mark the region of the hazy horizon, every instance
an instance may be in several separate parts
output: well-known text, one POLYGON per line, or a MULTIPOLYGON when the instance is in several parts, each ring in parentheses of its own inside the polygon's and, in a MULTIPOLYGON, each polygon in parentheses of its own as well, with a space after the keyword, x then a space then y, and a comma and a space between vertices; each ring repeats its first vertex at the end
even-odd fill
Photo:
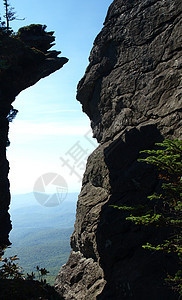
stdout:
MULTIPOLYGON (((94 40, 102 28, 108 8, 112 1, 111 0, 87 1, 79 0, 75 2, 74 0, 65 1, 55 0, 54 3, 36 0, 25 2, 12 0, 10 3, 15 9, 19 18, 25 18, 25 21, 12 21, 10 24, 15 32, 21 27, 35 23, 47 24, 47 31, 55 31, 56 43, 52 50, 56 49, 62 51, 61 56, 67 57, 69 61, 62 69, 43 79, 33 86, 21 92, 16 99, 13 105, 19 111, 16 117, 10 125, 9 138, 11 144, 7 149, 7 156, 10 163, 10 171, 9 175, 11 192, 13 194, 19 194, 26 193, 33 190, 34 185, 40 176, 52 172, 58 174, 64 178, 67 183, 69 192, 79 191, 87 157, 97 146, 96 140, 92 139, 92 134, 90 128, 90 120, 82 111, 81 104, 76 101, 76 90, 78 82, 81 80, 89 63, 88 58, 93 45, 94 40), (82 168, 74 164, 69 155, 69 151, 78 145, 83 150, 83 154, 81 158, 82 168), (70 167, 63 163, 70 158, 70 167)), ((3 9, 3 5, 1 2, 0 6, 1 12, 3 9)))

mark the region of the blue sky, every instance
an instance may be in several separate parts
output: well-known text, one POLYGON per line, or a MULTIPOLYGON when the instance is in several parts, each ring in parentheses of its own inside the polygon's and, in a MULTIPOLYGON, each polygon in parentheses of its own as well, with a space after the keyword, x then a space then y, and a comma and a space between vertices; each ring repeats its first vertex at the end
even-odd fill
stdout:
MULTIPOLYGON (((25 18, 25 21, 13 21, 11 24, 15 32, 20 27, 35 23, 46 24, 48 31, 55 31, 56 41, 56 46, 52 49, 63 51, 61 55, 69 58, 69 62, 60 70, 46 78, 41 80, 35 85, 22 92, 17 98, 13 106, 20 111, 10 127, 10 134, 9 136, 11 144, 7 151, 7 155, 10 162, 10 172, 9 176, 10 180, 12 194, 32 192, 37 179, 44 174, 52 172, 61 175, 67 182, 69 192, 79 191, 81 186, 80 176, 82 176, 86 157, 92 152, 97 145, 96 141, 91 138, 90 123, 88 118, 82 111, 80 103, 76 101, 76 87, 79 81, 82 77, 88 64, 88 57, 95 38, 102 28, 105 17, 109 6, 113 0, 94 0, 90 1, 84 0, 69 0, 65 1, 61 0, 50 1, 36 0, 26 1, 18 0, 9 1, 15 9, 19 18, 25 18), (68 164, 63 164, 65 160, 68 164)), ((0 7, 2 13, 2 3, 0 7)))

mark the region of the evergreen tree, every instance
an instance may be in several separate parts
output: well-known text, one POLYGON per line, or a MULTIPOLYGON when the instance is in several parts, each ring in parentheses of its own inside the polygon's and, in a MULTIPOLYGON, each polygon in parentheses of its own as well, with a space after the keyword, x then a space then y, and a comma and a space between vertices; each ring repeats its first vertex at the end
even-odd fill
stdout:
POLYGON ((3 17, 4 17, 6 21, 5 23, 6 27, 6 31, 9 32, 11 32, 10 27, 10 22, 16 20, 23 20, 26 18, 22 19, 17 18, 15 9, 13 9, 15 8, 11 6, 8 0, 3 0, 4 7, 5 9, 5 13, 3 17))
POLYGON ((182 296, 182 271, 181 267, 182 261, 182 188, 182 140, 164 140, 163 143, 155 143, 159 148, 156 150, 145 150, 140 152, 149 155, 143 159, 139 159, 140 162, 144 162, 152 165, 156 167, 158 171, 158 175, 162 183, 161 188, 161 193, 155 193, 147 198, 153 203, 153 209, 148 209, 152 205, 131 207, 127 206, 112 206, 123 210, 127 211, 131 214, 125 220, 131 221, 138 225, 161 227, 161 228, 168 227, 170 232, 168 238, 158 245, 153 245, 149 242, 145 245, 141 246, 145 249, 156 251, 161 251, 165 253, 172 253, 178 257, 179 271, 173 276, 167 274, 166 282, 182 296))
POLYGON ((8 0, 3 0, 4 4, 5 12, 4 17, 6 20, 6 24, 7 32, 10 28, 10 21, 12 21, 16 19, 15 13, 16 15, 16 13, 13 6, 12 8, 8 2, 8 0))

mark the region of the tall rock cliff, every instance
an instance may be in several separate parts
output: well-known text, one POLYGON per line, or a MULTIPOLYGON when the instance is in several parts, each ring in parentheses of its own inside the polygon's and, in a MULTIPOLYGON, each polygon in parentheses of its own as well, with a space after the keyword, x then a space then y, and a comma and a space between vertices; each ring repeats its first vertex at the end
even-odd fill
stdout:
POLYGON ((153 148, 155 142, 161 141, 165 138, 181 138, 182 96, 182 18, 182 0, 114 0, 110 7, 102 30, 95 40, 85 75, 78 84, 77 100, 82 104, 83 110, 90 118, 94 136, 101 145, 89 156, 78 201, 75 229, 71 238, 71 245, 72 249, 68 262, 62 267, 56 280, 55 287, 64 299, 92 300, 97 299, 136 299, 175 299, 179 298, 163 283, 167 273, 174 273, 176 269, 174 257, 146 251, 140 246, 149 241, 153 243, 160 242, 167 234, 164 230, 143 228, 125 221, 126 213, 115 209, 110 205, 130 205, 146 203, 147 196, 158 190, 158 180, 155 172, 152 167, 137 162, 140 150, 153 148))
POLYGON ((62 57, 60 58, 56 56, 62 52, 50 51, 49 50, 53 44, 52 43, 55 39, 52 32, 45 32, 46 27, 38 24, 21 28, 16 36, 12 37, 8 36, 4 30, 0 27, 0 246, 9 244, 9 240, 8 236, 11 229, 11 224, 8 212, 10 202, 9 179, 8 181, 9 163, 6 157, 6 147, 9 143, 8 139, 9 123, 17 111, 12 108, 12 103, 20 92, 34 84, 42 78, 47 76, 59 69, 69 60, 62 57))

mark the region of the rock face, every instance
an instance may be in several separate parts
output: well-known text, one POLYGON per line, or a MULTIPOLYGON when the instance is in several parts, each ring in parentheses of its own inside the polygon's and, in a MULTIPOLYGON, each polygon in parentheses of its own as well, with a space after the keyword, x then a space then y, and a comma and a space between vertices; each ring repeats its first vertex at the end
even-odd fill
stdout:
POLYGON ((182 0, 115 0, 110 7, 102 30, 95 40, 90 56, 89 65, 84 76, 78 85, 77 99, 82 104, 83 110, 90 118, 94 136, 101 145, 91 154, 88 160, 78 201, 75 229, 71 238, 72 251, 67 264, 63 266, 56 280, 55 286, 59 293, 65 299, 94 300, 119 299, 178 299, 177 295, 164 284, 165 273, 173 274, 176 270, 175 257, 145 251, 141 246, 147 242, 158 243, 167 235, 166 231, 145 228, 131 224, 125 220, 126 213, 113 208, 109 205, 130 205, 147 203, 146 197, 159 189, 159 183, 155 172, 151 166, 137 162, 140 150, 153 148, 155 142, 161 141, 165 138, 181 138, 182 96, 182 36, 181 32, 182 26, 182 0))
POLYGON ((34 36, 34 30, 36 27, 36 43, 30 45, 30 41, 26 42, 25 38, 26 34, 24 33, 22 41, 20 33, 16 38, 10 37, 0 28, 0 245, 8 245, 9 243, 8 235, 11 228, 10 218, 8 212, 10 201, 9 182, 8 180, 9 164, 6 158, 6 147, 8 143, 8 137, 9 123, 16 112, 12 107, 12 103, 17 95, 23 90, 34 84, 42 78, 49 75, 62 67, 69 59, 62 57, 63 58, 56 57, 60 52, 46 50, 51 47, 54 40, 53 33, 45 33, 45 26, 41 25, 31 25, 28 31, 29 27, 25 27, 28 32, 30 38, 30 31, 31 33, 32 41, 34 36), (40 38, 40 45, 44 45, 44 50, 36 47, 40 38), (39 27, 39 32, 42 26, 41 34, 37 34, 37 26, 39 27))

